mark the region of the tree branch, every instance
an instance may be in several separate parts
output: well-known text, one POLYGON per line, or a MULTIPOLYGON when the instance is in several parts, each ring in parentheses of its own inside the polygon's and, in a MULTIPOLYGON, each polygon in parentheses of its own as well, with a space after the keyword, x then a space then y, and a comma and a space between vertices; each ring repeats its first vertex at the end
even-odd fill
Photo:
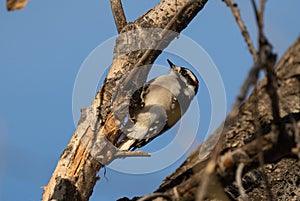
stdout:
POLYGON ((240 195, 241 193, 242 200, 247 201, 248 199, 248 198, 245 192, 242 182, 242 173, 245 165, 243 164, 245 163, 240 163, 238 166, 236 173, 236 180, 238 187, 240 195))
POLYGON ((110 0, 110 3, 112 11, 114 18, 114 19, 118 33, 120 33, 123 28, 127 25, 127 22, 123 8, 121 0, 110 0))
POLYGON ((228 7, 229 6, 236 21, 241 31, 242 36, 243 36, 246 43, 248 47, 249 51, 253 57, 253 59, 255 62, 257 57, 256 52, 254 46, 250 38, 249 34, 245 25, 242 20, 238 7, 236 3, 234 3, 234 0, 224 0, 224 1, 228 7))
MULTIPOLYGON (((163 30, 168 26, 174 32, 180 33, 204 6, 207 0, 179 0, 175 1, 171 0, 167 0, 161 2, 156 6, 145 14, 141 16, 134 22, 126 25, 117 39, 112 64, 104 83, 89 107, 83 110, 78 126, 65 150, 61 156, 48 184, 44 189, 43 196, 43 201, 52 199, 61 200, 78 200, 83 201, 88 200, 98 179, 97 174, 100 168, 116 156, 111 152, 105 152, 105 146, 110 147, 116 143, 122 134, 115 120, 112 110, 113 91, 116 91, 123 79, 132 69, 137 68, 141 64, 143 65, 152 64, 161 52, 174 38, 177 34, 170 35, 162 41, 161 34, 157 32, 145 32, 145 28, 159 28, 163 30), (151 48, 159 46, 159 49, 152 49, 150 54, 144 61, 143 56, 147 51, 147 48, 151 48), (180 10, 180 18, 174 20, 175 17, 180 10), (99 163, 96 157, 100 157, 104 164, 99 163), (103 136, 105 136, 108 142, 105 142, 103 136), (141 49, 134 49, 137 47, 144 47, 141 49), (132 32, 134 32, 135 37, 132 37, 132 32), (69 192, 65 189, 73 189, 69 192), (148 38, 151 37, 151 42, 148 38)), ((150 69, 151 65, 150 66, 146 69, 150 69)))
MULTIPOLYGON (((274 199, 283 200, 289 200, 297 194, 298 185, 296 181, 299 179, 300 164, 298 159, 290 156, 294 154, 293 149, 297 144, 296 140, 300 127, 300 36, 280 60, 275 71, 279 83, 278 88, 280 112, 280 120, 285 126, 284 137, 276 143, 272 142, 273 131, 271 127, 274 122, 274 118, 272 114, 272 104, 267 93, 267 78, 263 78, 260 82, 256 90, 252 93, 241 107, 238 114, 225 133, 224 137, 221 142, 221 153, 217 158, 216 162, 217 173, 212 173, 207 184, 205 198, 209 200, 211 199, 228 200, 227 195, 234 199, 241 199, 239 192, 234 179, 236 169, 241 162, 245 164, 242 182, 249 200, 266 200, 267 198, 261 190, 266 188, 262 181, 262 174, 259 170, 259 166, 258 157, 260 150, 257 149, 258 140, 260 140, 264 157, 264 168, 266 168, 266 175, 271 185, 271 190, 274 194, 274 199), (255 117, 258 121, 259 127, 254 127, 255 117), (260 131, 262 135, 261 139, 255 137, 260 131), (257 108, 257 116, 253 115, 254 108, 257 108), (227 196, 223 194, 225 188, 227 196), (277 185, 279 180, 282 185, 277 185)), ((210 138, 214 138, 219 132, 215 132, 208 140, 198 147, 175 172, 164 180, 159 188, 156 192, 165 193, 169 195, 176 189, 182 189, 180 196, 180 200, 195 200, 199 189, 197 189, 198 185, 206 178, 207 172, 206 170, 207 166, 211 166, 211 173, 215 169, 210 163, 210 155, 202 155, 202 150, 210 146, 210 138), (190 189, 185 191, 183 189, 190 189)))
POLYGON ((250 37, 246 27, 241 18, 241 17, 237 4, 232 0, 224 0, 224 1, 228 7, 229 6, 236 21, 241 31, 241 33, 248 47, 248 49, 253 58, 253 62, 254 64, 252 68, 250 70, 248 76, 244 82, 238 95, 229 114, 227 118, 231 119, 235 117, 237 114, 240 106, 244 101, 251 86, 255 86, 257 82, 259 73, 260 69, 261 71, 260 65, 257 64, 257 58, 258 56, 250 37))

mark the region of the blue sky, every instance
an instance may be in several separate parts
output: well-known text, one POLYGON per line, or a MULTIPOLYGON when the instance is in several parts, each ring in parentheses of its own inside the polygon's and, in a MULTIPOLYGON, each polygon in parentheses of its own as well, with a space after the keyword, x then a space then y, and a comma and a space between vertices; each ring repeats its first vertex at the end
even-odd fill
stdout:
MULTIPOLYGON (((72 111, 72 92, 76 77, 82 63, 95 47, 117 34, 108 1, 91 1, 87 3, 82 1, 30 1, 24 10, 15 12, 6 12, 3 0, 0 6, 0 89, 1 93, 0 116, 0 200, 22 201, 33 201, 40 200, 43 186, 47 185, 49 179, 63 150, 67 144, 75 129, 72 111)), ((187 36, 203 47, 213 60, 224 82, 227 100, 226 105, 230 108, 252 63, 252 59, 229 10, 222 1, 210 1, 182 33, 187 36)), ((97 183, 91 200, 113 200, 125 196, 141 195, 154 191, 165 177, 175 170, 185 160, 185 155, 170 166, 157 172, 139 175, 126 174, 108 168, 106 176, 103 176, 103 170, 99 174, 101 180, 97 183)), ((267 9, 265 17, 266 33, 279 56, 283 54, 286 49, 299 35, 300 1, 284 1, 275 0, 267 2, 267 9)), ((201 117, 201 127, 194 143, 190 150, 194 149, 204 137, 200 135, 206 128, 210 113, 209 107, 210 101, 207 91, 203 82, 198 95, 201 117)), ((123 2, 128 21, 132 21, 156 4, 159 1, 146 1, 132 0, 123 2)), ((252 39, 256 40, 256 26, 250 6, 250 2, 241 1, 240 6, 252 39)), ((148 151, 159 149, 173 138, 172 134, 178 127, 163 136, 144 148, 148 151)), ((161 65, 166 65, 165 59, 170 55, 164 54, 156 62, 161 65)), ((180 65, 189 65, 175 57, 173 61, 180 65)))

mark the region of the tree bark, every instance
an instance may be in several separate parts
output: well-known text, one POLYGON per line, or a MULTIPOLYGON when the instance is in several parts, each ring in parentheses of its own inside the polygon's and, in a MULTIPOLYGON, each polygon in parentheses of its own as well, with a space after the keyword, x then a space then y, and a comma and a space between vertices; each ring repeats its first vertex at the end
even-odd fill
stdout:
MULTIPOLYGON (((275 122, 273 118, 271 103, 267 91, 267 79, 262 79, 258 87, 241 107, 237 116, 226 131, 225 135, 221 142, 222 148, 221 154, 217 158, 217 165, 209 170, 216 170, 210 177, 210 181, 207 185, 206 198, 210 200, 215 199, 221 200, 240 199, 244 191, 250 200, 266 199, 271 198, 285 200, 297 199, 299 195, 299 174, 300 164, 296 155, 299 151, 299 142, 300 112, 300 38, 295 43, 280 60, 276 69, 279 84, 278 88, 280 115, 280 120, 284 125, 285 131, 276 140, 277 133, 272 129, 275 122), (237 167, 242 167, 241 164, 246 166, 243 170, 242 184, 236 184, 237 167), (263 170, 259 165, 259 158, 263 158, 263 170), (270 187, 271 193, 267 192, 270 187)), ((76 130, 66 148, 62 154, 48 184, 44 189, 43 200, 88 200, 98 179, 97 174, 102 167, 121 154, 115 145, 122 134, 119 128, 112 111, 113 99, 113 91, 117 90, 124 77, 132 70, 144 65, 149 65, 145 73, 145 78, 152 64, 161 52, 189 23, 204 6, 207 0, 162 0, 159 4, 132 23, 127 24, 126 19, 117 25, 120 35, 117 39, 112 64, 105 81, 89 107, 82 110, 82 114, 76 130), (162 32, 145 32, 145 28, 161 28, 162 32), (173 34, 168 34, 163 30, 171 30, 173 34), (134 38, 130 37, 132 32, 136 33, 134 38), (147 47, 138 49, 135 47, 147 47)), ((169 198, 173 200, 195 200, 199 194, 199 186, 208 170, 213 139, 218 137, 216 132, 211 138, 190 155, 184 164, 165 180, 153 196, 161 200, 169 198)))
POLYGON ((74 201, 79 200, 88 200, 98 179, 97 174, 101 167, 112 160, 118 151, 114 146, 119 138, 121 133, 116 123, 111 110, 112 102, 112 93, 116 90, 123 78, 129 71, 142 65, 152 64, 161 52, 189 23, 204 6, 207 0, 163 0, 156 6, 145 14, 141 16, 133 23, 127 24, 121 31, 122 34, 118 37, 114 51, 114 56, 110 70, 104 83, 89 107, 82 110, 82 114, 76 130, 66 148, 62 154, 48 184, 44 189, 42 200, 70 200, 74 201), (152 32, 145 34, 145 28, 159 28, 163 30, 170 30, 178 34, 164 35, 163 31, 158 34, 156 32, 152 32), (145 49, 138 49, 130 51, 133 45, 137 47, 146 47, 145 49), (133 30, 136 34, 134 38, 129 37, 133 30), (102 165, 99 161, 100 157, 103 162, 102 165), (102 153, 99 154, 93 153, 98 151, 102 153), (131 40, 129 44, 127 40, 131 40), (151 47, 148 51, 147 47, 151 47), (96 154, 98 158, 94 158, 96 154))
MULTIPOLYGON (((276 67, 276 74, 279 84, 278 88, 280 117, 280 122, 284 125, 285 129, 283 135, 279 138, 277 142, 273 138, 277 131, 272 130, 273 119, 271 101, 267 93, 267 79, 263 78, 257 87, 240 108, 238 115, 230 125, 221 143, 222 147, 221 153, 218 157, 217 165, 207 185, 205 200, 299 200, 300 194, 300 163, 299 159, 300 147, 300 66, 300 36, 281 58, 276 67), (237 168, 241 163, 245 164, 241 178, 242 184, 238 184, 235 179, 237 168), (262 168, 259 164, 259 154, 262 153, 264 159, 262 168), (242 196, 238 185, 242 185, 246 198, 242 196), (267 178, 268 184, 265 183, 264 176, 267 178), (259 124, 258 128, 255 124, 256 120, 259 124), (271 195, 267 193, 269 186, 271 195)), ((217 132, 211 135, 209 139, 197 148, 176 171, 166 178, 159 187, 153 194, 143 196, 149 200, 161 201, 164 200, 196 200, 199 193, 199 185, 207 172, 207 168, 210 158, 209 152, 213 149, 213 141, 219 137, 217 132)))

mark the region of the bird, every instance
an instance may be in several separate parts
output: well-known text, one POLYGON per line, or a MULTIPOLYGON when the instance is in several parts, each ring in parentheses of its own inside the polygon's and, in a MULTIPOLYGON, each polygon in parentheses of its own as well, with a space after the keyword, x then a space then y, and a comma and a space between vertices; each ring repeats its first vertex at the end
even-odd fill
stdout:
POLYGON ((190 70, 184 67, 177 66, 168 59, 167 60, 170 67, 170 71, 168 74, 157 77, 146 83, 144 85, 134 92, 130 99, 129 110, 130 122, 133 122, 128 126, 123 128, 124 138, 118 142, 117 146, 118 146, 120 150, 133 150, 141 147, 145 145, 168 130, 176 124, 187 110, 191 102, 197 93, 199 86, 199 82, 195 74, 190 70))

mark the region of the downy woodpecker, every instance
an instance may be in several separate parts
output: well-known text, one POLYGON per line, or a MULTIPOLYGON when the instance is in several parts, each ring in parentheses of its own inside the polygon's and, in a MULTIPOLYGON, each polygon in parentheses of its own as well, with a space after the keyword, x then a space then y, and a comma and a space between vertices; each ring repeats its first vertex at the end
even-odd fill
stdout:
POLYGON ((193 72, 186 68, 174 65, 170 60, 167 60, 171 69, 169 74, 160 76, 146 83, 138 90, 133 94, 130 100, 129 111, 130 118, 133 124, 130 128, 125 128, 123 131, 126 137, 118 143, 118 147, 122 150, 127 150, 144 146, 146 144, 172 127, 182 116, 187 110, 193 98, 197 94, 199 82, 197 78, 193 72))

